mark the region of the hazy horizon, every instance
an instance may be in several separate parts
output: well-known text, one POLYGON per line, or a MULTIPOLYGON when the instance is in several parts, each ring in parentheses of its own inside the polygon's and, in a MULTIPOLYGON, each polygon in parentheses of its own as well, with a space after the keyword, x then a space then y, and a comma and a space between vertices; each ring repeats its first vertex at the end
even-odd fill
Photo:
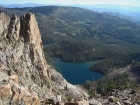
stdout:
POLYGON ((63 0, 59 0, 59 2, 56 0, 47 1, 45 0, 37 1, 39 0, 23 0, 25 1, 15 0, 10 1, 8 0, 3 0, 5 1, 1 1, 0 4, 8 4, 6 5, 15 4, 29 4, 27 3, 31 4, 30 3, 34 4, 38 4, 51 5, 79 5, 77 4, 82 5, 94 5, 98 4, 97 5, 99 4, 104 5, 102 4, 113 5, 121 5, 136 6, 140 6, 140 1, 138 0, 126 0, 128 1, 124 0, 126 1, 118 0, 112 0, 114 1, 110 0, 103 0, 105 1, 99 0, 76 0, 78 1, 74 0, 69 1, 63 0))

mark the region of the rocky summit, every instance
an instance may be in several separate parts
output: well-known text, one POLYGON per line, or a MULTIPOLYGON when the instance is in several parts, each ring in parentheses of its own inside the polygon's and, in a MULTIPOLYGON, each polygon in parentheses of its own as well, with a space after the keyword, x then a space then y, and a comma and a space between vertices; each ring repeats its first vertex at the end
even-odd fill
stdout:
MULTIPOLYGON (((63 78, 61 74, 60 74, 50 66, 47 63, 44 55, 42 43, 41 36, 38 26, 38 24, 33 13, 28 13, 25 15, 21 17, 16 16, 14 13, 12 17, 10 17, 3 12, 0 12, 0 105, 45 105, 49 104, 56 105, 89 105, 88 96, 89 95, 85 92, 79 87, 70 84, 63 78)), ((99 102, 93 99, 94 103, 96 103, 96 105, 100 104, 99 102)))

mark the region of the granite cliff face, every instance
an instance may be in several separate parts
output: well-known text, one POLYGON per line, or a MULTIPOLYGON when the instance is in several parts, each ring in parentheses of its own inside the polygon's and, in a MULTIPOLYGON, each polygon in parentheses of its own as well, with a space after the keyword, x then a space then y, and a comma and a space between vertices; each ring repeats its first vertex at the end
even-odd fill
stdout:
MULTIPOLYGON (((49 94, 50 96, 50 89, 45 87, 49 87, 50 83, 49 75, 50 75, 48 71, 47 66, 43 52, 42 47, 42 43, 41 39, 40 34, 36 20, 33 14, 28 14, 20 18, 15 15, 13 15, 10 19, 5 13, 1 12, 0 15, 0 21, 1 25, 0 32, 1 37, 0 38, 0 68, 1 74, 5 75, 3 79, 1 75, 1 79, 6 81, 6 85, 1 85, 2 89, 5 86, 9 88, 8 92, 4 92, 9 93, 10 100, 13 100, 16 96, 13 96, 15 92, 19 96, 15 101, 19 100, 24 97, 24 95, 22 96, 19 94, 24 94, 31 98, 31 93, 33 92, 29 92, 30 90, 36 93, 38 98, 39 94, 41 98, 46 95, 45 93, 49 94), (13 77, 16 78, 16 82, 9 79, 13 77), (15 89, 13 89, 12 84, 16 84, 14 86, 15 89), (25 90, 25 94, 24 92, 22 93, 22 89, 25 90), (19 90, 21 91, 21 93, 16 91, 19 90), (12 97, 13 99, 10 99, 12 97)), ((39 104, 39 98, 38 100, 37 104, 38 102, 39 104)))
POLYGON ((30 13, 27 14, 21 17, 17 17, 15 14, 11 18, 4 13, 0 11, 0 105, 21 105, 19 104, 26 105, 38 105, 42 104, 44 105, 48 103, 56 103, 61 101, 63 103, 68 101, 68 97, 72 99, 82 101, 84 100, 89 96, 80 88, 70 84, 57 72, 50 66, 48 65, 47 64, 44 56, 42 42, 40 32, 34 14, 30 13))

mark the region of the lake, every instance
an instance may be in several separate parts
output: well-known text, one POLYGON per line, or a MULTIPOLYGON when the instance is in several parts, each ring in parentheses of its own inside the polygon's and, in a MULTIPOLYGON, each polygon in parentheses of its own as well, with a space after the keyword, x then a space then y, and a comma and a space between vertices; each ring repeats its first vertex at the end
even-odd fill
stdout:
POLYGON ((94 79, 96 80, 102 77, 103 75, 103 74, 96 72, 91 72, 89 68, 94 62, 95 64, 95 61, 87 62, 78 63, 64 62, 59 58, 53 58, 52 62, 54 67, 58 70, 57 71, 61 73, 66 80, 70 83, 75 85, 78 84, 82 84, 87 80, 93 81, 94 79))

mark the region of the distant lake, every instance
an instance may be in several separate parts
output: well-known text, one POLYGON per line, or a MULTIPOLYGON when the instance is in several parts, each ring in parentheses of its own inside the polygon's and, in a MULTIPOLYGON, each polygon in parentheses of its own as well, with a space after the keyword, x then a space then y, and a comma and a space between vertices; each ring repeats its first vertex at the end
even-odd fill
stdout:
POLYGON ((64 62, 59 58, 53 58, 53 66, 58 69, 56 70, 61 73, 66 80, 70 83, 75 85, 78 84, 82 84, 87 80, 93 81, 93 78, 96 80, 102 77, 103 75, 103 74, 95 72, 91 72, 89 68, 94 62, 95 64, 95 61, 89 62, 76 63, 64 62))

